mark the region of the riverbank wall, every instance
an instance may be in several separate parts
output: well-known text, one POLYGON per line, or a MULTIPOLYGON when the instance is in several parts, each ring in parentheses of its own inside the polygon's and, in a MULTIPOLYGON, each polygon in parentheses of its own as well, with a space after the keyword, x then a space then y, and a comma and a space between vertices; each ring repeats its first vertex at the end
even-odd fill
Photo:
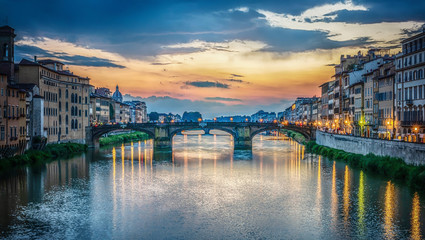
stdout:
POLYGON ((365 155, 371 153, 378 156, 389 156, 403 159, 407 164, 420 165, 425 165, 425 144, 412 143, 406 142, 384 140, 358 137, 344 135, 340 135, 322 132, 323 131, 316 131, 316 142, 317 144, 345 151, 347 152, 365 155))

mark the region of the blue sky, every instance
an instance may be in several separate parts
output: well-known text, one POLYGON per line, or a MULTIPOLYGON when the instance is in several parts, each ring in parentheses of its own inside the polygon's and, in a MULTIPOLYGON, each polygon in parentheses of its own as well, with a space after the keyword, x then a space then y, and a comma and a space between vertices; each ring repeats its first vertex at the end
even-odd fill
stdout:
POLYGON ((0 26, 6 22, 17 31, 16 61, 36 55, 40 58, 55 58, 69 65, 75 73, 91 77, 93 85, 98 87, 105 86, 112 89, 118 83, 123 92, 146 99, 149 111, 181 113, 184 103, 191 110, 202 111, 208 117, 235 113, 252 114, 261 108, 270 111, 281 111, 297 96, 311 96, 319 93, 318 86, 322 82, 329 80, 334 69, 327 64, 336 63, 341 54, 353 54, 374 47, 388 48, 397 54, 400 40, 418 31, 425 22, 425 1, 225 1, 130 1, 120 2, 108 0, 98 1, 31 1, 27 0, 11 1, 0 0, 0 26), (175 99, 165 105, 157 104, 162 99, 175 99), (156 99, 151 105, 156 107, 149 109, 149 99, 156 99))

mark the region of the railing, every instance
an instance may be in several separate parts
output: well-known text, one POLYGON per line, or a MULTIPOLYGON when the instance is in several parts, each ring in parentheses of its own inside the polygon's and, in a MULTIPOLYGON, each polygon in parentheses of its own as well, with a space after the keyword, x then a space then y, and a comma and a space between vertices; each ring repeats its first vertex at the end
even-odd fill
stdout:
POLYGON ((405 103, 406 101, 406 105, 413 105, 413 100, 406 100, 405 103))
POLYGON ((401 125, 404 126, 423 126, 425 125, 425 121, 401 121, 401 125))

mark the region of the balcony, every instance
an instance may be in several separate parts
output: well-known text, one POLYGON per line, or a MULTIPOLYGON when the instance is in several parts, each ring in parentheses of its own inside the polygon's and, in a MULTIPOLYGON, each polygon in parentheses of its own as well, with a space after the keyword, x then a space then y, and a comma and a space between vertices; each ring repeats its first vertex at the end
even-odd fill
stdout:
POLYGON ((404 126, 425 126, 425 121, 401 121, 401 125, 404 126))
POLYGON ((406 105, 411 106, 413 105, 413 100, 409 99, 411 100, 406 100, 405 103, 406 101, 406 105))

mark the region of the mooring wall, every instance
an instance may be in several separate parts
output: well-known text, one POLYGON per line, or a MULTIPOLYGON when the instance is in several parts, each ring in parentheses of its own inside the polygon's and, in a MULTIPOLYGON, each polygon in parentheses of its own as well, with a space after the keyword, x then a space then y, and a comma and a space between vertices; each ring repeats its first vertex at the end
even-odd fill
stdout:
POLYGON ((358 154, 365 154, 372 153, 379 156, 386 156, 399 157, 409 164, 420 165, 425 165, 425 144, 414 143, 367 138, 333 134, 320 131, 316 131, 316 140, 317 144, 358 154))

